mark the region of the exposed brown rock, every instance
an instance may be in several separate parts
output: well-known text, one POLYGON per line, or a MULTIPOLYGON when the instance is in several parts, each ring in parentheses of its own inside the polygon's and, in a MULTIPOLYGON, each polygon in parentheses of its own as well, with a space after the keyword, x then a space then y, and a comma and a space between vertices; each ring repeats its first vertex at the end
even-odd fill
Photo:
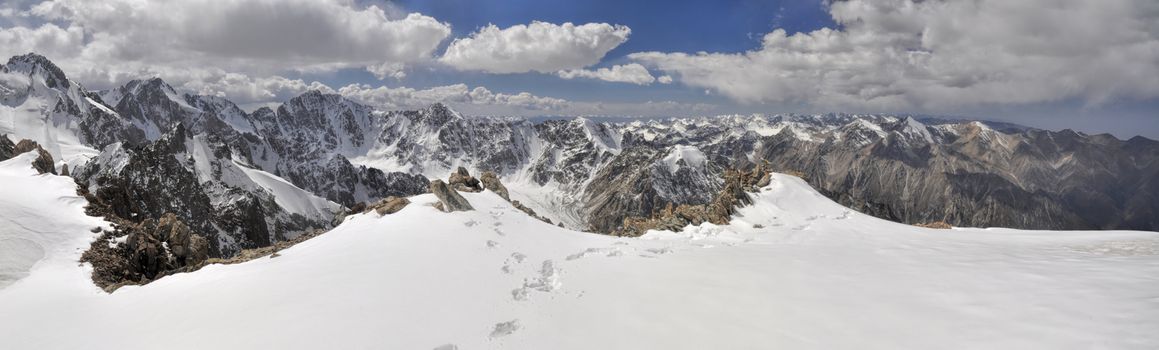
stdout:
POLYGON ((17 155, 22 154, 26 152, 32 151, 40 147, 38 143, 32 140, 27 139, 23 139, 16 143, 14 148, 13 155, 17 155))
POLYGON ((38 157, 32 162, 32 167, 37 170, 39 174, 49 173, 56 174, 56 172, 53 157, 36 142, 28 139, 24 139, 16 143, 12 151, 12 156, 22 154, 26 152, 35 151, 38 153, 38 157))
POLYGON ((208 241, 202 236, 191 231, 187 225, 171 213, 167 213, 157 220, 147 219, 139 223, 133 223, 114 217, 107 218, 114 222, 115 230, 104 234, 90 245, 90 249, 82 255, 81 261, 93 264, 93 281, 107 291, 126 284, 143 284, 176 270, 199 265, 207 260, 210 250, 208 241))
POLYGON ((754 192, 771 183, 771 174, 766 165, 762 164, 747 172, 729 169, 722 175, 725 179, 723 188, 714 198, 712 202, 706 205, 685 205, 673 206, 671 203, 659 212, 653 214, 651 218, 637 217, 625 217, 620 227, 610 234, 618 236, 639 236, 650 230, 659 230, 678 231, 689 225, 697 225, 707 222, 720 225, 728 224, 737 207, 748 205, 753 201, 746 192, 754 192))
POLYGON ((373 209, 380 215, 386 215, 396 213, 412 202, 407 199, 408 198, 391 196, 381 200, 375 204, 370 206, 367 210, 373 209))
POLYGON ((439 179, 436 179, 430 183, 430 192, 435 195, 443 206, 441 210, 446 212, 463 211, 467 211, 474 210, 470 203, 457 192, 448 187, 446 183, 439 179))
POLYGON ((755 185, 758 188, 762 188, 771 184, 771 174, 766 174, 759 179, 755 185))
POLYGON ((527 207, 517 200, 510 201, 512 206, 521 211, 532 217, 542 221, 549 224, 554 224, 551 220, 547 218, 539 216, 533 209, 527 207))
POLYGON ((174 272, 188 272, 196 270, 206 265, 213 264, 235 264, 253 260, 264 257, 268 257, 272 258, 280 256, 279 252, 285 249, 323 234, 328 231, 320 230, 316 230, 285 241, 279 241, 269 246, 242 250, 235 255, 229 258, 211 258, 198 265, 188 267, 174 272))
POLYGON ((922 223, 914 224, 914 226, 935 229, 952 229, 951 225, 943 221, 934 221, 936 222, 922 223))
POLYGON ((480 179, 481 181, 482 187, 497 194, 504 199, 510 201, 509 193, 507 189, 500 181, 498 177, 494 172, 487 171, 482 174, 480 179))
POLYGON ((60 175, 65 176, 70 176, 68 164, 66 163, 67 164, 63 164, 61 168, 60 175))
POLYGON ((468 192, 480 192, 484 189, 480 185, 480 181, 470 175, 468 171, 463 167, 458 167, 456 171, 451 174, 448 180, 448 185, 457 191, 468 192))
POLYGON ((505 200, 511 203, 513 207, 527 214, 532 217, 549 224, 554 224, 550 219, 538 215, 535 211, 519 202, 518 200, 511 200, 507 189, 501 182, 496 174, 487 170, 481 176, 481 181, 482 187, 497 194, 505 200))
POLYGON ((54 163, 53 158, 50 153, 49 153, 42 148, 37 147, 38 156, 32 163, 32 167, 37 170, 40 174, 49 173, 53 174, 57 174, 54 163))
POLYGON ((348 211, 348 215, 351 214, 355 214, 362 213, 366 211, 367 211, 367 204, 364 202, 357 202, 350 207, 348 211))

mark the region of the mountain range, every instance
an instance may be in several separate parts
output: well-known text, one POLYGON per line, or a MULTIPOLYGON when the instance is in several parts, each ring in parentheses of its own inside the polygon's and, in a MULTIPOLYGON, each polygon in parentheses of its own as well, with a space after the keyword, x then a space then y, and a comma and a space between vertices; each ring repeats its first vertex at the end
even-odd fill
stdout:
POLYGON ((604 122, 597 118, 533 121, 524 118, 465 116, 442 104, 411 111, 387 111, 334 94, 308 91, 274 108, 264 107, 248 112, 224 98, 179 92, 159 78, 136 80, 111 90, 87 90, 42 55, 15 56, 0 68, 0 135, 35 141, 54 157, 55 167, 68 172, 92 201, 104 203, 114 215, 128 222, 158 220, 171 213, 208 239, 212 256, 229 257, 246 248, 262 247, 335 226, 350 208, 391 196, 409 196, 427 192, 430 179, 443 178, 457 168, 496 173, 508 187, 511 198, 564 227, 600 233, 616 232, 628 218, 653 216, 672 204, 708 204, 722 187, 724 171, 762 166, 797 175, 841 205, 881 218, 911 224, 939 222, 960 226, 1069 230, 1090 229, 1159 230, 1159 142, 1141 137, 1121 140, 1107 134, 1091 135, 1069 130, 1050 131, 999 123, 876 114, 743 115, 604 122))

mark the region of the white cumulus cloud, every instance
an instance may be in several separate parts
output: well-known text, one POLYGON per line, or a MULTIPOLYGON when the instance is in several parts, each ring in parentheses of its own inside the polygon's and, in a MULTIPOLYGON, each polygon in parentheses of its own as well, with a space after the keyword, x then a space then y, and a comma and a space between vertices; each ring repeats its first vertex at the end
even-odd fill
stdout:
POLYGON ((627 40, 632 30, 626 26, 603 23, 589 23, 581 25, 566 23, 559 25, 537 21, 527 25, 516 25, 502 30, 493 24, 482 28, 468 37, 454 40, 439 60, 455 69, 482 71, 492 73, 521 73, 533 71, 545 73, 551 73, 562 70, 577 69, 596 64, 610 51, 627 40))
POLYGON ((110 87, 132 78, 160 76, 177 85, 202 76, 218 76, 221 70, 252 76, 272 76, 286 71, 327 72, 345 68, 372 67, 384 77, 398 77, 402 69, 390 70, 402 64, 430 60, 433 52, 450 34, 450 26, 431 17, 415 13, 402 14, 391 8, 360 5, 352 0, 118 0, 97 1, 76 0, 46 0, 13 15, 22 19, 0 28, 0 56, 12 56, 32 52, 43 54, 58 64, 74 78, 98 87, 110 87), (42 23, 35 27, 26 23, 42 23))
POLYGON ((340 94, 363 103, 389 109, 407 109, 422 108, 437 102, 455 105, 492 105, 539 111, 550 111, 559 110, 567 106, 568 102, 562 99, 536 96, 527 92, 512 94, 495 93, 484 87, 469 88, 466 84, 457 84, 421 89, 406 87, 393 88, 384 86, 374 87, 364 84, 351 84, 336 90, 340 94))
POLYGON ((406 77, 405 69, 405 65, 401 63, 389 62, 380 64, 367 66, 366 70, 371 73, 380 80, 384 80, 388 78, 393 78, 400 81, 406 77))
POLYGON ((645 67, 637 63, 632 63, 625 65, 615 65, 609 68, 600 68, 596 70, 579 69, 577 70, 568 70, 557 72, 557 75, 564 79, 588 78, 614 82, 630 83, 640 85, 648 85, 657 80, 648 71, 645 67))
POLYGON ((790 34, 780 28, 764 36, 760 48, 742 53, 677 53, 647 52, 631 54, 629 58, 662 71, 685 85, 707 89, 744 103, 806 103, 814 106, 934 110, 973 105, 1042 103, 1075 98, 1096 104, 1122 98, 1153 98, 1159 96, 1159 3, 1149 0, 1106 0, 1102 1, 1052 0, 1005 1, 1001 0, 952 1, 852 0, 829 3, 830 14, 843 28, 790 34))
MULTIPOLYGON (((636 103, 610 103, 583 101, 573 101, 551 97, 540 96, 527 92, 522 92, 509 94, 492 91, 483 86, 470 87, 465 84, 456 84, 420 89, 405 87, 372 86, 364 84, 351 84, 338 89, 336 92, 356 101, 388 110, 394 110, 424 108, 434 103, 444 103, 470 115, 538 116, 547 115, 601 115, 624 116, 687 116, 709 113, 720 106, 698 103, 686 103, 670 101, 648 101, 636 103)), ((332 91, 322 87, 321 91, 332 91)))

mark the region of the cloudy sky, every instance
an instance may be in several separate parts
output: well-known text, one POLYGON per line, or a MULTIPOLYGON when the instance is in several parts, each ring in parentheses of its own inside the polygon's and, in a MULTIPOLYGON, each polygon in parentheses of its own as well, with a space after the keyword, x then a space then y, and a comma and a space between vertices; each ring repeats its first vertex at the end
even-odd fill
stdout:
POLYGON ((309 89, 320 89, 386 108, 413 108, 443 101, 468 114, 664 116, 800 112, 914 113, 1010 121, 1041 127, 1159 138, 1159 0, 1025 0, 667 1, 442 0, 438 1, 297 0, 9 0, 0 5, 0 56, 37 52, 55 61, 74 79, 92 89, 112 88, 133 79, 157 76, 184 91, 224 96, 248 107, 282 101, 309 89))

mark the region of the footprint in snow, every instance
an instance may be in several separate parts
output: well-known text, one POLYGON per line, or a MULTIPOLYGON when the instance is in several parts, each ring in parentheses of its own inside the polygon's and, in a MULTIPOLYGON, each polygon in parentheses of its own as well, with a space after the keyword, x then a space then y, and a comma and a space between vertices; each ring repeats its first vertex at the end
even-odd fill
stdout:
POLYGON ((506 322, 502 322, 495 324, 493 329, 490 335, 491 338, 496 338, 506 336, 511 334, 517 331, 523 327, 520 324, 518 319, 517 319, 506 322))
POLYGON ((504 262, 504 264, 501 269, 504 273, 511 274, 514 270, 514 265, 522 263, 526 259, 526 255, 518 252, 513 252, 504 262))
POLYGON ((524 301, 528 300, 528 296, 529 292, 527 288, 522 287, 512 290, 512 294, 513 300, 518 301, 524 301))
POLYGON ((458 345, 450 344, 445 344, 432 349, 435 350, 456 350, 460 349, 456 346, 458 345))
POLYGON ((554 291, 562 286, 562 282, 560 280, 561 269, 555 267, 553 260, 545 260, 542 264, 538 277, 529 284, 524 284, 526 286, 539 291, 548 292, 554 291))
POLYGON ((674 252, 671 248, 649 248, 651 249, 646 249, 646 253, 647 252, 658 255, 662 255, 674 252))
POLYGON ((567 256, 565 260, 574 260, 578 259, 583 258, 589 255, 602 254, 608 256, 613 252, 617 251, 616 249, 602 248, 589 248, 584 251, 567 256))
POLYGON ((500 245, 499 242, 494 241, 492 240, 488 240, 486 243, 488 248, 496 248, 500 245))
POLYGON ((810 226, 809 224, 806 224, 798 226, 792 228, 792 230, 796 230, 799 231, 804 230, 810 228, 810 226))
POLYGON ((477 221, 473 220, 468 220, 470 221, 464 222, 464 225, 468 227, 472 227, 479 224, 477 221))
POLYGON ((561 270, 555 267, 553 260, 545 260, 539 272, 539 275, 530 279, 526 279, 523 286, 512 291, 513 298, 518 301, 523 301, 528 299, 530 291, 535 290, 543 292, 552 292, 558 289, 563 285, 560 279, 561 270))

